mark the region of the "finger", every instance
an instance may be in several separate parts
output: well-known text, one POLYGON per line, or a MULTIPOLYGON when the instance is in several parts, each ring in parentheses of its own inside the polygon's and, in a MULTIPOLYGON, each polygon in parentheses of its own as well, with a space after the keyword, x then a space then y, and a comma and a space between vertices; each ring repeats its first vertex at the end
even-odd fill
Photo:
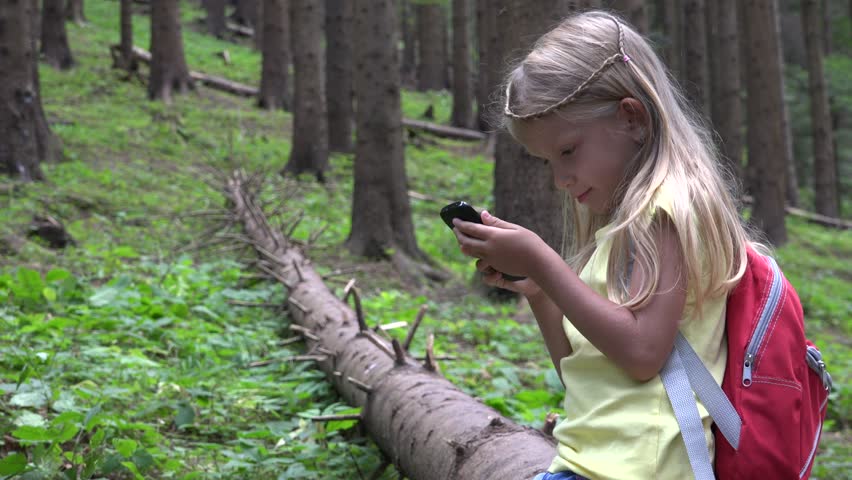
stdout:
POLYGON ((500 219, 491 214, 487 210, 483 210, 481 214, 481 218, 484 225, 497 228, 510 229, 516 227, 516 225, 506 221, 500 219))
POLYGON ((491 274, 497 271, 489 264, 482 259, 478 259, 476 263, 476 267, 478 271, 482 272, 485 274, 491 274))
POLYGON ((456 218, 453 221, 455 227, 463 233, 469 236, 481 239, 487 239, 489 235, 491 227, 471 222, 467 222, 456 218))
POLYGON ((454 228, 459 245, 462 252, 467 255, 478 258, 482 258, 484 245, 483 241, 465 234, 457 228, 454 228))

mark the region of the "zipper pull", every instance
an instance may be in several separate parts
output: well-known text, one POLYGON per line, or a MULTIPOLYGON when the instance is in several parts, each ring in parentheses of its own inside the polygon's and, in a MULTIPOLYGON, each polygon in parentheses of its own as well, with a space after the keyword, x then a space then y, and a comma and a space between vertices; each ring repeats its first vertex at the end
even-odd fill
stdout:
POLYGON ((752 384, 752 367, 755 357, 753 353, 748 353, 744 361, 742 382, 743 386, 748 387, 752 384))

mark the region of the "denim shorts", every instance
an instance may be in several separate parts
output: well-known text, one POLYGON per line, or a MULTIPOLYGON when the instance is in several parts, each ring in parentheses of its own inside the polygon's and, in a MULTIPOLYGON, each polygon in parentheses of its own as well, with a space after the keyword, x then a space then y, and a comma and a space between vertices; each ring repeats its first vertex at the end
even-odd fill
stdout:
POLYGON ((555 473, 545 472, 540 474, 536 476, 533 480, 589 480, 585 478, 570 471, 562 471, 555 473))

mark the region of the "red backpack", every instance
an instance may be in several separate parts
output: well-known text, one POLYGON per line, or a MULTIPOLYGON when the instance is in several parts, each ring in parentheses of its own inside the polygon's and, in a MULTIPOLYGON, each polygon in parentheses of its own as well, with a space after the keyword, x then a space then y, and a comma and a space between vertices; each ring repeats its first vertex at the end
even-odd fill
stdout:
POLYGON ((726 331, 728 346, 726 372, 720 389, 683 336, 679 333, 672 356, 661 374, 676 414, 697 480, 714 477, 692 391, 700 398, 713 418, 716 450, 715 474, 720 480, 765 478, 775 480, 807 478, 811 470, 825 416, 831 380, 819 351, 805 336, 802 306, 798 296, 773 259, 759 254, 749 247, 747 253, 748 264, 744 276, 727 298, 726 331))

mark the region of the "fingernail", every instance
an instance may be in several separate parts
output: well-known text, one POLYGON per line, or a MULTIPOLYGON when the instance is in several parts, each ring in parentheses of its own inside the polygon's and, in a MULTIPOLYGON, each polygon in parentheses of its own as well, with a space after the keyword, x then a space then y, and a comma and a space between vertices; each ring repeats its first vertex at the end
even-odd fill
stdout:
POLYGON ((487 218, 491 216, 489 212, 487 210, 483 210, 481 213, 481 217, 483 218, 487 218))

